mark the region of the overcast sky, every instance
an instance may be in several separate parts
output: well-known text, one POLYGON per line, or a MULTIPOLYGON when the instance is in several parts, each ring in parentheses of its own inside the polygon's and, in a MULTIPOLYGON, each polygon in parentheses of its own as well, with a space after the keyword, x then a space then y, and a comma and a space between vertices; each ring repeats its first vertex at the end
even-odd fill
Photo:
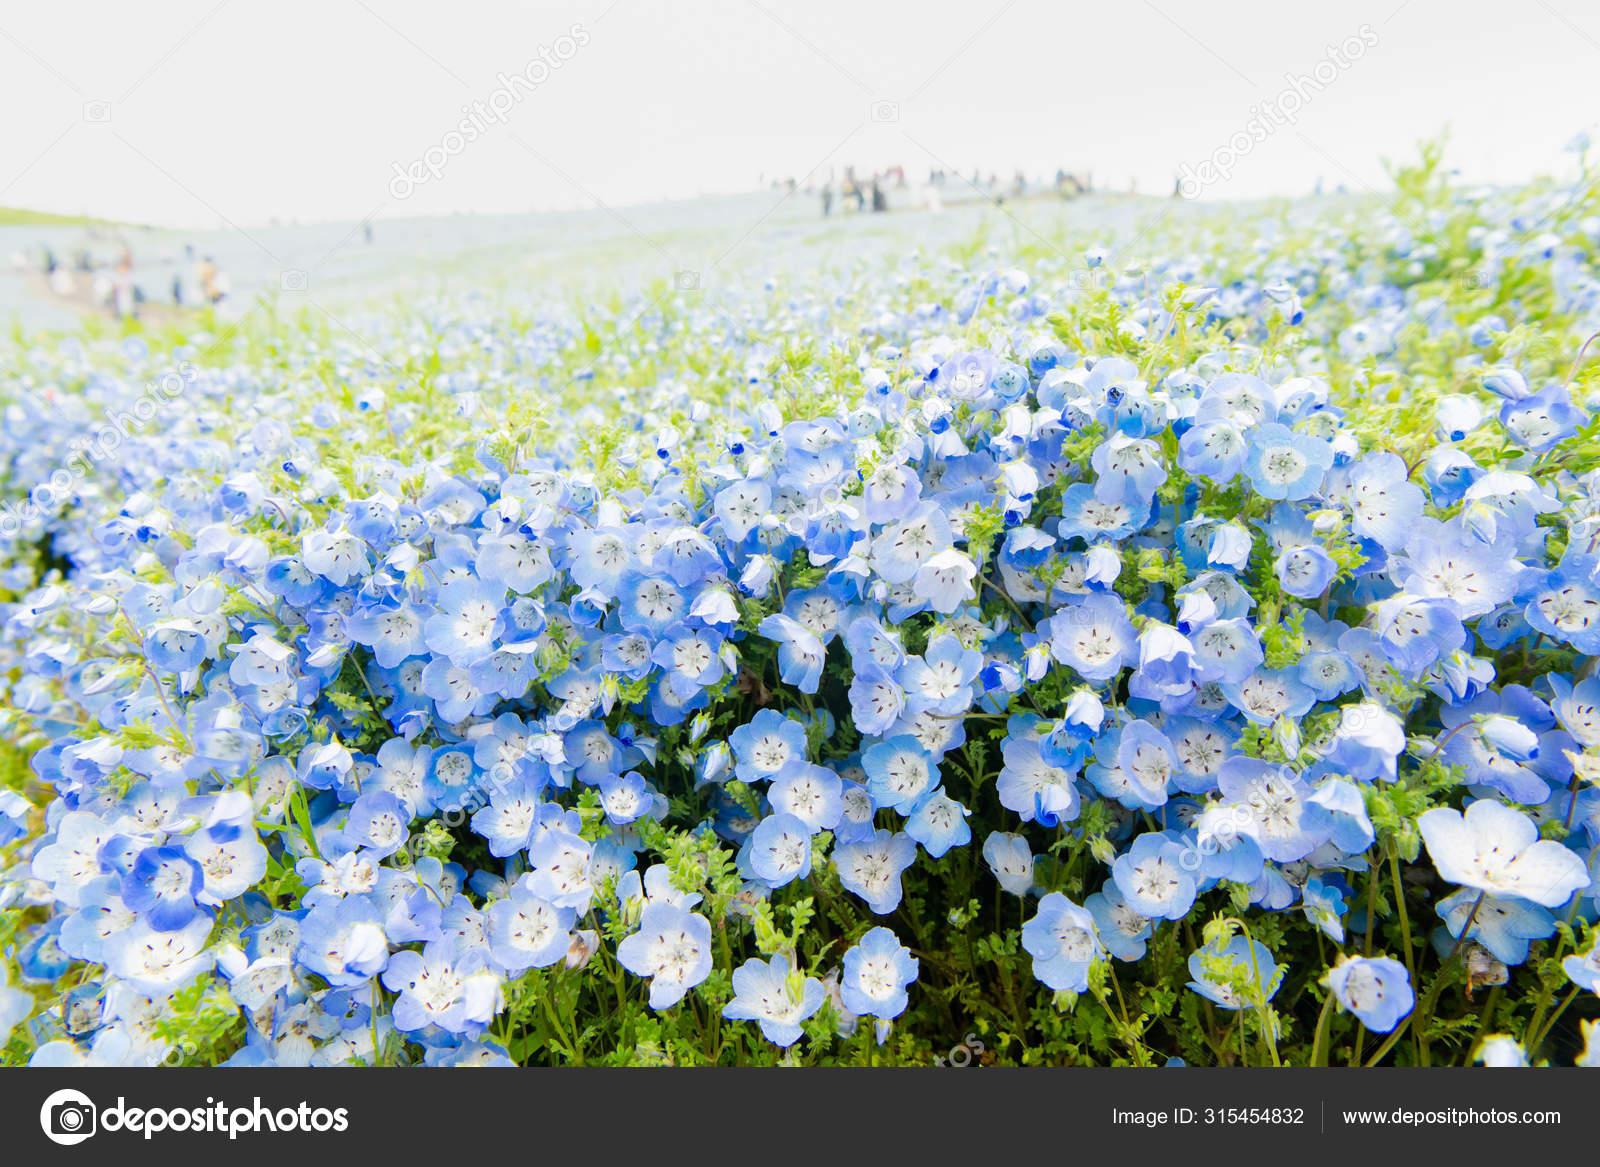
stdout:
POLYGON ((1204 198, 1303 193, 1315 185, 1383 186, 1380 156, 1409 155, 1417 138, 1453 127, 1452 161, 1470 178, 1509 182, 1563 167, 1562 144, 1600 117, 1600 9, 1576 0, 1509 5, 1468 0, 1321 0, 1314 4, 1171 0, 583 0, 515 3, 480 0, 165 0, 149 3, 57 1, 0 7, 0 204, 192 227, 621 204, 754 188, 761 178, 903 164, 910 172, 1092 170, 1097 184, 1166 194, 1185 162, 1194 168, 1236 139, 1228 178, 1204 183, 1204 198), (458 125, 476 119, 474 141, 458 125))

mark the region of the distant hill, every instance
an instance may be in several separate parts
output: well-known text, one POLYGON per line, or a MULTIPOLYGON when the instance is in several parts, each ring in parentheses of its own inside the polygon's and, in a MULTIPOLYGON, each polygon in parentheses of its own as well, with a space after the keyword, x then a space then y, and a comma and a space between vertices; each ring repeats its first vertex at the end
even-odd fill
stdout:
POLYGON ((63 215, 20 208, 0 207, 0 226, 125 226, 112 221, 76 215, 63 215))

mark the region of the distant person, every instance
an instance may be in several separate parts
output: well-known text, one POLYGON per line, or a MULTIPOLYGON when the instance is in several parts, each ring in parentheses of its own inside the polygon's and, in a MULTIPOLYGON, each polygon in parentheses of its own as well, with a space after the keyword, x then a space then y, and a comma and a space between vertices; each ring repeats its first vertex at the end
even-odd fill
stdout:
POLYGON ((370 221, 363 222, 364 241, 370 245, 373 240, 373 231, 370 221))
POLYGON ((214 309, 226 295, 226 288, 221 274, 212 257, 207 254, 197 267, 196 278, 204 298, 214 309))
POLYGON ((878 180, 874 179, 871 189, 871 208, 874 213, 885 213, 887 209, 886 197, 878 180))
POLYGON ((181 270, 176 270, 173 275, 171 285, 171 295, 173 306, 182 307, 184 303, 183 292, 183 280, 181 270))
POLYGON ((825 183, 821 189, 821 197, 822 213, 825 218, 831 215, 833 200, 833 192, 831 183, 825 183))
POLYGON ((133 265, 131 254, 125 249, 118 260, 112 285, 113 291, 112 307, 114 316, 118 319, 127 319, 136 317, 137 313, 135 290, 132 273, 133 265))

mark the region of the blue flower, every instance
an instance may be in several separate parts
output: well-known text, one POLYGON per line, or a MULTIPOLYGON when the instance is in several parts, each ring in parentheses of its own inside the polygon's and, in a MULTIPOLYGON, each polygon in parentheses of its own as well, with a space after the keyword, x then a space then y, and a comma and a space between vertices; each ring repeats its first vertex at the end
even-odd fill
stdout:
POLYGON ((1329 443, 1306 434, 1298 433, 1275 422, 1258 426, 1250 432, 1245 468, 1256 491, 1264 498, 1296 500, 1308 497, 1320 488, 1324 476, 1333 465, 1333 452, 1329 443))
POLYGON ((712 967, 710 924, 704 917, 666 903, 651 902, 645 907, 638 931, 624 939, 617 947, 617 959, 630 973, 650 980, 649 1004, 652 1009, 661 1010, 677 1004, 689 990, 704 981, 712 967))
POLYGON ((535 893, 524 878, 512 886, 507 897, 489 904, 485 909, 489 950, 496 963, 508 973, 514 975, 527 969, 547 967, 565 958, 570 946, 570 935, 576 916, 573 908, 556 906, 535 893))
POLYGON ((800 723, 775 710, 763 709, 758 712, 751 721, 735 730, 728 739, 735 756, 735 773, 740 780, 748 783, 766 780, 778 774, 793 759, 806 760, 806 733, 800 723))
POLYGON ((844 1008, 859 1016, 872 1016, 889 1021, 903 1012, 908 1003, 907 987, 917 979, 919 963, 887 927, 874 927, 844 954, 840 988, 844 1008))
POLYGON ((1188 987, 1218 1005, 1230 1009, 1249 1008, 1271 1000, 1283 980, 1283 973, 1267 948, 1259 942, 1238 935, 1225 945, 1206 945, 1189 956, 1188 966, 1192 979, 1188 987))
POLYGON ((1436 808, 1420 815, 1416 823, 1440 877, 1450 882, 1497 896, 1522 898, 1551 909, 1565 904, 1575 892, 1590 885, 1590 877, 1582 858, 1555 841, 1540 839, 1537 826, 1520 812, 1492 799, 1479 799, 1469 804, 1464 814, 1449 808, 1436 808))
POLYGON ((1135 962, 1143 958, 1146 951, 1147 942, 1153 931, 1153 921, 1130 906, 1115 881, 1108 881, 1100 891, 1088 897, 1084 904, 1094 919, 1097 936, 1109 954, 1119 960, 1135 962))
POLYGON ((804 879, 810 874, 812 862, 811 847, 812 830, 809 824, 791 814, 781 813, 766 817, 748 839, 749 865, 754 875, 774 889, 797 879, 804 879))
POLYGON ((751 959, 732 972, 733 999, 723 1006, 722 1015, 731 1020, 753 1020, 758 1022, 763 1036, 783 1048, 792 1045, 803 1033, 801 1024, 821 1009, 826 993, 821 980, 798 973, 787 956, 778 954, 767 961, 751 959))
POLYGON ((862 760, 874 804, 906 812, 939 785, 939 770, 916 737, 900 735, 871 746, 863 751, 862 760))
POLYGON ((1328 987, 1342 1008, 1355 1014, 1366 1028, 1375 1033, 1389 1033, 1412 1010, 1415 999, 1406 968, 1395 960, 1385 957, 1370 958, 1357 956, 1344 958, 1327 973, 1328 987))
POLYGON ((1140 835, 1126 851, 1117 857, 1112 866, 1115 884, 1129 907, 1147 917, 1177 920, 1187 915, 1195 900, 1197 892, 1198 855, 1191 863, 1186 846, 1165 834, 1152 832, 1140 835))
POLYGON ((971 831, 966 821, 972 812, 940 791, 936 791, 922 799, 909 816, 905 828, 905 833, 924 847, 932 858, 940 858, 953 848, 963 846, 971 841, 971 831))
POLYGON ((139 914, 154 929, 161 932, 178 931, 190 923, 201 912, 195 901, 203 889, 204 879, 200 868, 179 849, 174 847, 151 847, 140 851, 121 886, 121 899, 128 909, 139 914))
POLYGON ((1023 924, 1022 945, 1033 958, 1034 976, 1055 991, 1083 992, 1087 990, 1089 969, 1103 952, 1093 915, 1085 908, 1075 904, 1059 893, 1051 892, 1040 899, 1037 914, 1023 924))
POLYGON ((842 886, 862 899, 874 914, 883 915, 893 911, 902 898, 901 874, 916 860, 917 844, 909 835, 879 829, 868 839, 836 846, 833 859, 842 886))
POLYGON ((406 949, 393 955, 382 975, 383 984, 398 995, 390 1015, 396 1028, 406 1033, 432 1026, 451 1033, 478 1033, 491 1020, 500 1000, 500 980, 488 967, 488 954, 480 949, 461 950, 455 941, 447 939, 427 943, 420 954, 406 949))

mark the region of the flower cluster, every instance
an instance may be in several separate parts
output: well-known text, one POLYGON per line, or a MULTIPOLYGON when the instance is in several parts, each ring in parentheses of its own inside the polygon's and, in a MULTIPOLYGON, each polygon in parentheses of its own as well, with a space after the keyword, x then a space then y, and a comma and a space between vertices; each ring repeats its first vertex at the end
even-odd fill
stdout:
POLYGON ((1472 993, 1523 976, 1466 1035, 1538 1061, 1573 999, 1600 991, 1600 676, 1600 428, 1581 342, 1600 322, 1593 186, 1578 192, 1451 193, 1374 223, 1309 212, 1215 262, 1193 258, 1208 218, 1180 222, 1165 260, 1107 262, 1102 253, 936 261, 869 293, 778 287, 681 315, 645 301, 604 318, 516 317, 473 303, 367 325, 392 362, 292 330, 248 349, 69 343, 15 354, 5 440, 13 492, 69 456, 70 433, 175 358, 191 369, 183 399, 3 535, 6 734, 25 765, 0 793, 4 956, 0 1036, 33 1065, 223 1060, 240 1065, 872 1059, 877 1043, 912 1061, 973 1027, 1007 1061, 1279 1060, 1279 1042, 1323 1063, 1332 1045, 1423 1064, 1443 1056, 1430 1019, 1478 1014, 1472 993))

